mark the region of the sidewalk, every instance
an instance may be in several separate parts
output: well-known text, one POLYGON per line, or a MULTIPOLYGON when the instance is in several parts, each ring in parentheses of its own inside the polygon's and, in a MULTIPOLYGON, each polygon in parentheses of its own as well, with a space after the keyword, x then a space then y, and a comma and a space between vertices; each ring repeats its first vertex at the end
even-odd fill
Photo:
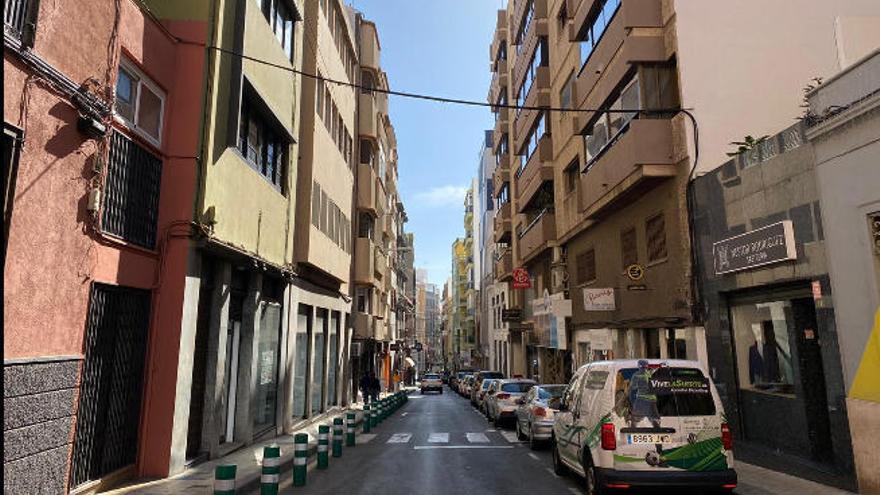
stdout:
POLYGON ((799 495, 852 495, 852 493, 807 480, 739 461, 736 461, 735 468, 738 475, 738 486, 734 493, 741 495, 755 495, 786 494, 795 493, 799 495))
MULTIPOLYGON (((359 434, 363 418, 363 402, 350 405, 347 409, 329 413, 325 416, 292 434, 286 434, 245 446, 226 456, 199 464, 173 477, 154 480, 138 480, 128 483, 121 487, 104 493, 115 495, 163 495, 196 494, 213 494, 214 471, 218 464, 237 464, 236 483, 237 492, 245 493, 259 489, 263 448, 275 444, 281 447, 281 472, 293 469, 294 435, 300 433, 307 433, 309 437, 309 464, 314 463, 316 459, 318 426, 322 424, 332 425, 334 418, 340 417, 344 420, 347 412, 355 412, 356 430, 359 434)), ((382 394, 383 398, 391 394, 382 394)))

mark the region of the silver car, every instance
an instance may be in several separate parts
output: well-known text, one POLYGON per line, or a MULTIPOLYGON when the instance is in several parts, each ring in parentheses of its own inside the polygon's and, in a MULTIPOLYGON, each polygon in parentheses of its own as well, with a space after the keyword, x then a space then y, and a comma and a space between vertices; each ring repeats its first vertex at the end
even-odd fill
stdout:
POLYGON ((519 399, 516 415, 516 425, 517 439, 522 440, 528 439, 530 448, 534 450, 539 446, 539 442, 549 441, 552 437, 552 432, 554 421, 554 416, 557 411, 559 401, 564 393, 567 385, 563 384, 543 384, 532 387, 525 395, 519 399))
POLYGON ((527 379, 506 379, 494 381, 486 394, 486 410, 489 420, 497 425, 504 420, 515 420, 518 406, 517 401, 535 385, 535 381, 527 379))
POLYGON ((482 382, 479 390, 475 391, 472 395, 474 398, 475 406, 479 411, 484 411, 485 401, 487 392, 490 388, 493 383, 499 380, 490 378, 485 378, 482 382))

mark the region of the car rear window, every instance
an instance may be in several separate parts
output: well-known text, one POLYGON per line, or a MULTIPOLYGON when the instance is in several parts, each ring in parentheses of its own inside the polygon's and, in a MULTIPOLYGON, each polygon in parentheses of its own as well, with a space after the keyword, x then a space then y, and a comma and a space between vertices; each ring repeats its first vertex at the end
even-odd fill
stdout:
POLYGON ((619 415, 648 416, 653 412, 652 402, 656 402, 657 413, 661 416, 673 417, 680 416, 706 416, 715 415, 716 409, 708 380, 698 368, 660 367, 658 368, 648 368, 645 375, 637 374, 638 368, 623 369, 618 372, 615 390, 615 409, 619 415))
POLYGON ((436 374, 428 374, 423 376, 426 379, 440 379, 440 376, 436 374))
POLYGON ((503 373, 499 372, 482 372, 480 376, 484 379, 488 378, 497 379, 505 378, 504 377, 503 373))
POLYGON ((566 389, 566 385, 557 385, 559 386, 545 387, 540 387, 538 390, 539 399, 544 400, 561 397, 566 389))
POLYGON ((494 380, 488 380, 488 379, 483 381, 481 387, 483 390, 488 389, 491 385, 493 381, 494 380))
POLYGON ((512 383, 506 383, 501 386, 501 391, 511 393, 524 393, 529 391, 534 385, 533 383, 519 382, 512 383))

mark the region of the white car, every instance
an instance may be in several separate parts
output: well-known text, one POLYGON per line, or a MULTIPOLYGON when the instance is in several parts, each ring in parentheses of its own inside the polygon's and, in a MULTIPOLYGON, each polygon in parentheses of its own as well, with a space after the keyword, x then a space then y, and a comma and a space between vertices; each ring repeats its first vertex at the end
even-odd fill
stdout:
POLYGON ((585 478, 587 494, 600 494, 611 488, 659 486, 668 490, 674 487, 691 487, 715 490, 734 490, 738 481, 733 467, 732 438, 715 386, 699 362, 679 360, 641 360, 595 361, 581 367, 571 380, 560 403, 553 429, 552 447, 554 470, 560 475, 570 470, 585 478))
POLYGON ((423 375, 420 384, 420 393, 423 394, 427 391, 435 391, 441 394, 443 393, 443 386, 442 379, 439 374, 431 373, 423 375))
POLYGON ((505 380, 495 380, 485 395, 485 407, 487 416, 490 422, 498 424, 505 420, 515 421, 516 411, 519 405, 518 400, 534 386, 537 382, 527 379, 503 379, 505 380))
POLYGON ((516 412, 516 431, 518 440, 528 440, 531 449, 536 449, 541 442, 545 442, 551 439, 556 410, 559 402, 566 388, 566 384, 541 384, 531 388, 528 393, 517 401, 519 405, 516 412))

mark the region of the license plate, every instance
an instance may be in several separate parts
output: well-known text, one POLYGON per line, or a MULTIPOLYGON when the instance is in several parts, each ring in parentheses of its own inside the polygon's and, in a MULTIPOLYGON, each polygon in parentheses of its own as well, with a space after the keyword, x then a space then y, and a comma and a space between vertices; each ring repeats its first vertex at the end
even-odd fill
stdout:
POLYGON ((627 444, 663 444, 671 442, 671 435, 667 434, 627 434, 627 444))

